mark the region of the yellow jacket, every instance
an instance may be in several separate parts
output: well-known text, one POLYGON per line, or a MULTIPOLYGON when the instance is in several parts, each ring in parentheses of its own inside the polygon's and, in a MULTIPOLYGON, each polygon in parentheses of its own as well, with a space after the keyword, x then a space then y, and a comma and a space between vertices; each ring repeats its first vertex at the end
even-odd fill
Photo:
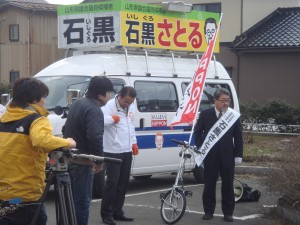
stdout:
POLYGON ((21 197, 23 202, 37 201, 42 195, 45 185, 45 166, 48 152, 61 147, 70 147, 68 140, 58 137, 53 136, 51 126, 49 121, 46 117, 49 113, 44 109, 32 103, 28 108, 24 109, 17 107, 8 107, 7 110, 0 119, 0 200, 6 200, 21 197), (35 116, 31 114, 39 114, 42 116, 35 116), (28 118, 34 121, 31 123, 28 118))

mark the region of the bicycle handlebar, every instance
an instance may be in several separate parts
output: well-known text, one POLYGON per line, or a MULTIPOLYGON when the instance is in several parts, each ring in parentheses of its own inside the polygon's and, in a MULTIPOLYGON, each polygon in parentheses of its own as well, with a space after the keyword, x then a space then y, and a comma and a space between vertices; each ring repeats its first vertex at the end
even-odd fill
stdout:
POLYGON ((180 141, 175 139, 172 139, 172 141, 179 145, 185 147, 183 148, 188 148, 192 150, 198 154, 202 154, 201 153, 197 148, 196 146, 190 146, 188 142, 184 141, 180 141))
POLYGON ((188 143, 183 141, 175 140, 177 139, 172 139, 172 141, 179 145, 186 147, 188 147, 188 143))

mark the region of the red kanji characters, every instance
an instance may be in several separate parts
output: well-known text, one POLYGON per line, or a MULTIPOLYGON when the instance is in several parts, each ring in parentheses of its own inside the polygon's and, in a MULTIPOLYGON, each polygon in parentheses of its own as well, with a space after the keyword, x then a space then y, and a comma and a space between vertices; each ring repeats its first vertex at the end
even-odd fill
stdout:
POLYGON ((170 35, 170 30, 173 26, 172 23, 167 23, 167 19, 165 19, 164 18, 163 23, 157 23, 158 28, 166 29, 162 31, 161 31, 158 36, 158 40, 161 45, 164 46, 170 46, 171 44, 171 43, 168 39, 168 41, 162 39, 162 37, 166 35, 167 37, 168 38, 169 38, 171 34, 170 35))

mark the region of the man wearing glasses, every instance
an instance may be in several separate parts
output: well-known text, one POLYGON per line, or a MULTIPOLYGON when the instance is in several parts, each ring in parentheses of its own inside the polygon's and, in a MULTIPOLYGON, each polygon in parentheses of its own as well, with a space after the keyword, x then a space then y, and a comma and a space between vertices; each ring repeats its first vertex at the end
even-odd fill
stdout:
POLYGON ((138 149, 135 131, 135 120, 134 116, 135 110, 133 103, 136 97, 136 90, 132 87, 126 86, 121 89, 121 91, 102 108, 104 115, 104 135, 103 139, 104 151, 104 156, 123 160, 121 164, 106 164, 106 174, 107 176, 104 188, 104 192, 102 197, 101 212, 102 222, 109 225, 116 225, 115 220, 122 221, 133 221, 133 218, 127 217, 124 214, 123 207, 129 182, 132 159, 132 155, 138 155, 138 149))
MULTIPOLYGON (((221 195, 222 193, 222 209, 224 216, 224 220, 227 222, 233 222, 233 213, 235 205, 235 201, 233 185, 234 177, 234 170, 235 164, 241 163, 242 160, 243 148, 242 127, 239 118, 210 150, 204 160, 204 180, 205 184, 202 197, 205 215, 203 217, 204 220, 209 220, 213 218, 216 204, 216 183, 220 174, 222 181, 221 195)), ((227 110, 231 102, 230 93, 227 89, 219 88, 214 94, 214 102, 215 106, 202 111, 200 114, 194 129, 194 136, 196 145, 199 149, 203 143, 209 131, 227 110)))

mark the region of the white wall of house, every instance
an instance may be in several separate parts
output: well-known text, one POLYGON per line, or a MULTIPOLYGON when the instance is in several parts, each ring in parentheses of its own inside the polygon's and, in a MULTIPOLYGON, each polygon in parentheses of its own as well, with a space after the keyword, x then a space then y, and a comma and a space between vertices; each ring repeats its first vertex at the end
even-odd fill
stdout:
POLYGON ((32 11, 22 9, 11 6, 1 10, 0 15, 0 83, 10 83, 10 72, 19 72, 20 77, 31 76, 37 73, 43 68, 64 56, 64 50, 57 48, 57 19, 56 12, 44 12, 36 11, 32 13, 32 11), (19 41, 10 41, 9 36, 9 25, 14 24, 19 25, 19 41))

